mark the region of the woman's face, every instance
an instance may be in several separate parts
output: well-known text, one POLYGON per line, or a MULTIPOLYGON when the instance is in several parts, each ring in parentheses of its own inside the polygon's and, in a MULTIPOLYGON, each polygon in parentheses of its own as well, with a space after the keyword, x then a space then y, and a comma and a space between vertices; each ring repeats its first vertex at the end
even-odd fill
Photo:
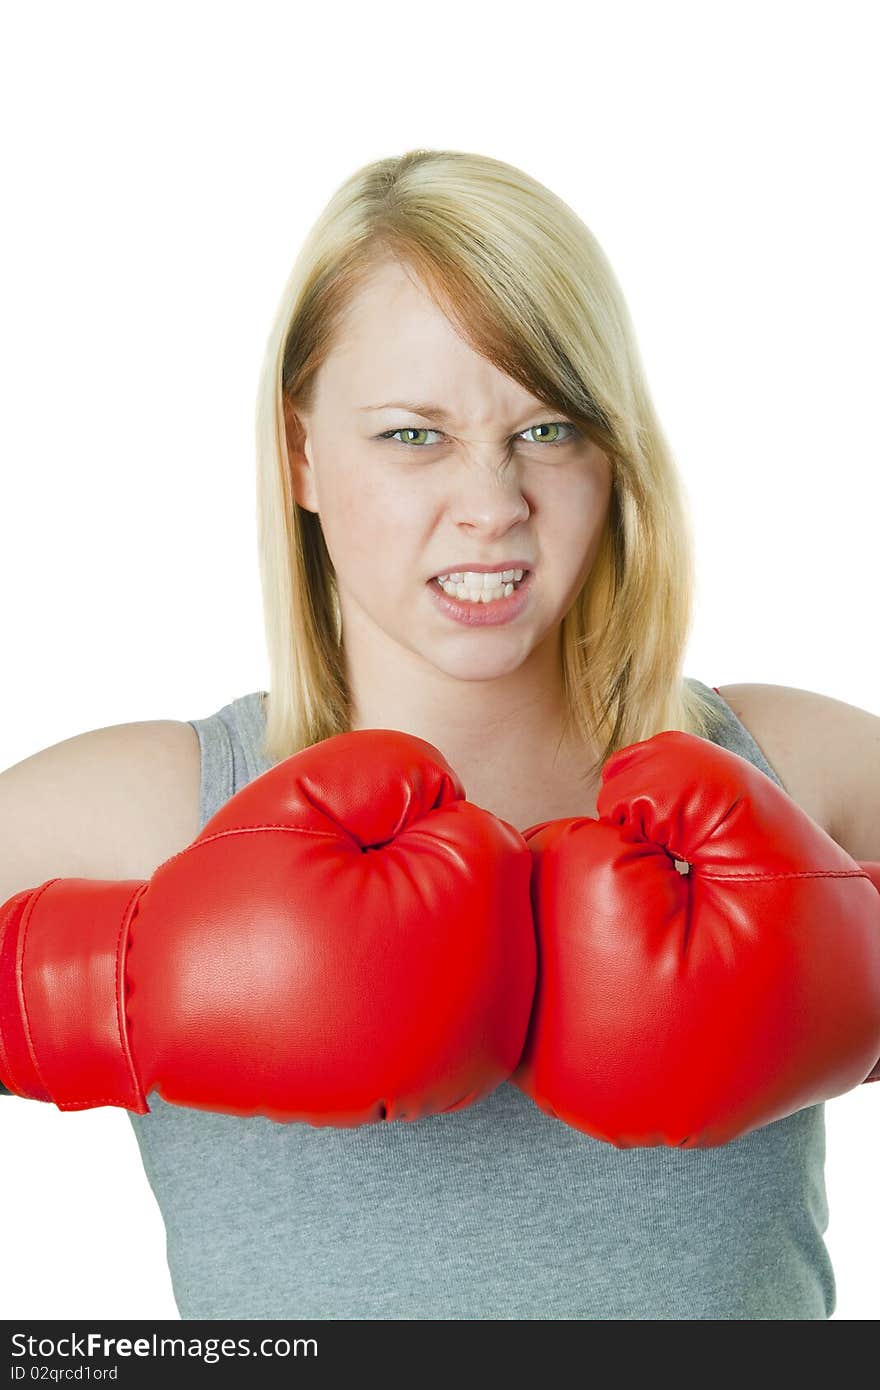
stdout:
POLYGON ((611 472, 608 457, 562 418, 469 347, 414 277, 396 262, 384 263, 353 304, 339 341, 319 372, 312 411, 286 423, 295 494, 299 505, 318 514, 338 583, 346 651, 386 655, 389 640, 460 680, 490 680, 514 672, 556 630, 587 576, 602 534, 610 498, 611 472), (490 625, 465 622, 451 616, 431 586, 437 577, 478 563, 509 571, 518 561, 530 571, 510 619, 490 625))

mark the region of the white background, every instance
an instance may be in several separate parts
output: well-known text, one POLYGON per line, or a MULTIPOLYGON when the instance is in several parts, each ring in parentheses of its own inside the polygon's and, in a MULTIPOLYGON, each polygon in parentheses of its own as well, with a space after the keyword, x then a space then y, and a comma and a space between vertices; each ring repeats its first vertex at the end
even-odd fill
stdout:
MULTIPOLYGON (((0 482, 3 681, 0 768, 82 730, 138 719, 204 717, 238 695, 267 686, 255 532, 253 414, 257 374, 279 293, 304 235, 334 188, 362 163, 418 145, 473 150, 515 163, 561 194, 599 237, 625 289, 660 416, 685 478, 698 548, 699 606, 686 671, 710 685, 749 680, 801 686, 880 712, 877 393, 876 10, 870 3, 653 3, 374 5, 88 3, 5 5, 0 16, 0 119, 3 125, 0 482)), ((51 1106, 4 1097, 0 1102, 0 1317, 21 1318, 175 1318, 161 1222, 126 1114, 108 1108, 64 1115, 51 1106)), ((880 1313, 879 1086, 861 1088, 829 1103, 827 1178, 839 1319, 876 1319, 880 1313)))

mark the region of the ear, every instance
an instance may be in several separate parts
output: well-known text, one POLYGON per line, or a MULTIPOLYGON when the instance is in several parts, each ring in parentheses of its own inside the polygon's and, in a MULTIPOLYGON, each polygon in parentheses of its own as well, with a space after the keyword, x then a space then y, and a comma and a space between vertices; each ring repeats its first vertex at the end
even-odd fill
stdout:
POLYGON ((317 513, 319 509, 315 484, 314 471, 306 453, 306 432, 304 424, 295 411, 288 397, 282 393, 286 442, 291 475, 291 483, 296 502, 306 510, 317 513))

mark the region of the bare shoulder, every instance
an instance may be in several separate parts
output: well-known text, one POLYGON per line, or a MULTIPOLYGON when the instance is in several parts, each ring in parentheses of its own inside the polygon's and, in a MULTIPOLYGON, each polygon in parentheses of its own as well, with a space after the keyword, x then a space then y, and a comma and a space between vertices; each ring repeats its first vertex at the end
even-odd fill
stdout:
POLYGON ((771 684, 732 684, 717 689, 754 738, 791 797, 858 861, 880 860, 880 717, 868 711, 819 692, 771 684))
POLYGON ((0 903, 22 888, 34 886, 51 877, 144 878, 172 854, 185 847, 197 836, 199 827, 200 750, 197 734, 191 725, 182 721, 158 720, 120 724, 85 732, 42 749, 0 773, 0 834, 4 847, 0 881, 0 903))

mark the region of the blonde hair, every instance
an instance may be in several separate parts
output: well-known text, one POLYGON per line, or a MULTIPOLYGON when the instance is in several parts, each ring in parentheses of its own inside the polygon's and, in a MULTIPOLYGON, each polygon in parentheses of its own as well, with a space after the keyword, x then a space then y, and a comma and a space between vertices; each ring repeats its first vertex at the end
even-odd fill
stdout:
POLYGON ((561 625, 561 662, 568 721, 602 756, 668 728, 705 735, 719 713, 706 696, 683 680, 681 667, 694 604, 693 547, 677 471, 651 402, 626 304, 609 263, 589 229, 564 201, 516 167, 485 156, 458 151, 417 149, 373 162, 354 173, 334 193, 303 244, 281 296, 261 370, 256 413, 258 542, 270 676, 263 752, 272 763, 349 728, 350 706, 344 671, 338 591, 318 516, 294 500, 284 412, 311 409, 317 372, 331 350, 352 298, 377 265, 394 257, 411 268, 477 353, 576 423, 608 456, 613 474, 608 518, 591 571, 561 625))

